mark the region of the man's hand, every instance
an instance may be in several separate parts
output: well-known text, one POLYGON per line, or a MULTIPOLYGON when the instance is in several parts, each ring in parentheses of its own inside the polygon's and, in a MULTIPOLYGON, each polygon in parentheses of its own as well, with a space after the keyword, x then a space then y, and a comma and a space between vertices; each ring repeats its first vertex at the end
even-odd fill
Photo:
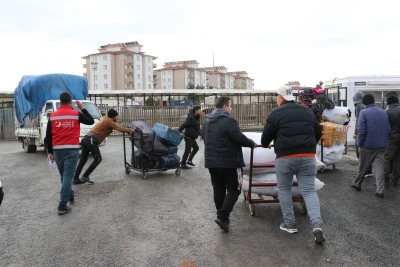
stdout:
POLYGON ((82 102, 77 100, 76 103, 78 108, 82 110, 84 107, 82 103, 82 102))
POLYGON ((50 153, 48 155, 48 161, 49 161, 53 162, 54 160, 54 155, 50 153))

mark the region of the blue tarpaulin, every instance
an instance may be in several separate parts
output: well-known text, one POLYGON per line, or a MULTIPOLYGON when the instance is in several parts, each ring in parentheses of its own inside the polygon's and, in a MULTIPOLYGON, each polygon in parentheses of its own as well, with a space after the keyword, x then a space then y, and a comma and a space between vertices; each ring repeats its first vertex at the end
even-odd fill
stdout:
POLYGON ((73 100, 85 100, 88 94, 88 83, 86 78, 82 76, 66 74, 48 74, 44 75, 23 76, 14 92, 14 99, 15 115, 22 128, 24 124, 24 118, 29 115, 30 119, 34 118, 40 111, 46 101, 54 99, 59 100, 60 94, 64 92, 69 92, 71 95, 73 100))

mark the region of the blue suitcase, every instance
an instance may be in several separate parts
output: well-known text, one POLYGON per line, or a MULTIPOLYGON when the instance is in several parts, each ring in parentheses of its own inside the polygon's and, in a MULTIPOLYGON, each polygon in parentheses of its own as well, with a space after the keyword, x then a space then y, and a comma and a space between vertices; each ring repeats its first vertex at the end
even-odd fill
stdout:
POLYGON ((165 145, 169 145, 178 146, 181 142, 183 138, 182 134, 176 130, 172 129, 165 125, 159 123, 155 123, 153 127, 153 129, 156 133, 156 134, 161 140, 165 145))
POLYGON ((132 139, 133 137, 135 147, 142 150, 143 152, 150 153, 153 151, 153 148, 156 135, 153 129, 143 121, 132 121, 130 125, 133 130, 132 135, 132 139), (141 141, 140 136, 142 136, 142 140, 141 141))
POLYGON ((177 146, 165 145, 166 149, 167 149, 167 153, 170 154, 176 154, 178 152, 178 148, 177 146))
POLYGON ((162 169, 169 169, 178 168, 180 165, 180 157, 176 154, 170 154, 172 155, 161 156, 159 160, 159 168, 162 169))

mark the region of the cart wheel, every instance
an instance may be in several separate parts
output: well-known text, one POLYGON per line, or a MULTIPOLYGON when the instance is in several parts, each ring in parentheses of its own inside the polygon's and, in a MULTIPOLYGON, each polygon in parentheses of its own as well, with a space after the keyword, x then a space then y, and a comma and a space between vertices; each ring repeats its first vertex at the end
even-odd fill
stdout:
POLYGON ((142 179, 147 179, 147 172, 144 172, 142 175, 142 179))
POLYGON ((177 169, 175 172, 176 175, 180 175, 181 173, 181 169, 177 169))
POLYGON ((307 213, 307 208, 305 203, 300 203, 300 210, 301 214, 306 215, 307 213))
POLYGON ((322 173, 323 173, 325 168, 326 167, 323 167, 317 172, 322 173))
POLYGON ((130 170, 129 166, 126 166, 125 168, 125 172, 126 174, 130 174, 131 170, 130 170))
POLYGON ((256 205, 251 204, 252 205, 249 205, 251 217, 252 215, 254 217, 256 213, 255 206, 256 205))
POLYGON ((336 167, 334 163, 332 167, 334 168, 332 169, 336 169, 336 167))

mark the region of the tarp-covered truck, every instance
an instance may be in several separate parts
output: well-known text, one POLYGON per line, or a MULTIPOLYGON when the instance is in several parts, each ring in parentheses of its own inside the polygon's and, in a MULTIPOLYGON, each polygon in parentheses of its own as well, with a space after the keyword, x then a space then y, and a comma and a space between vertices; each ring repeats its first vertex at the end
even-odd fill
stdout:
MULTIPOLYGON (((45 74, 47 75, 23 76, 14 92, 14 105, 16 120, 16 127, 15 134, 17 138, 22 144, 23 149, 28 153, 36 152, 38 146, 45 146, 44 142, 49 115, 58 109, 60 105, 59 97, 62 92, 69 92, 73 100, 73 108, 79 111, 76 105, 76 100, 81 101, 85 108, 93 117, 96 123, 102 118, 102 114, 92 102, 85 100, 88 94, 87 78, 81 76, 66 74, 45 74)), ((88 125, 80 124, 80 136, 82 139, 93 125, 88 125)))

